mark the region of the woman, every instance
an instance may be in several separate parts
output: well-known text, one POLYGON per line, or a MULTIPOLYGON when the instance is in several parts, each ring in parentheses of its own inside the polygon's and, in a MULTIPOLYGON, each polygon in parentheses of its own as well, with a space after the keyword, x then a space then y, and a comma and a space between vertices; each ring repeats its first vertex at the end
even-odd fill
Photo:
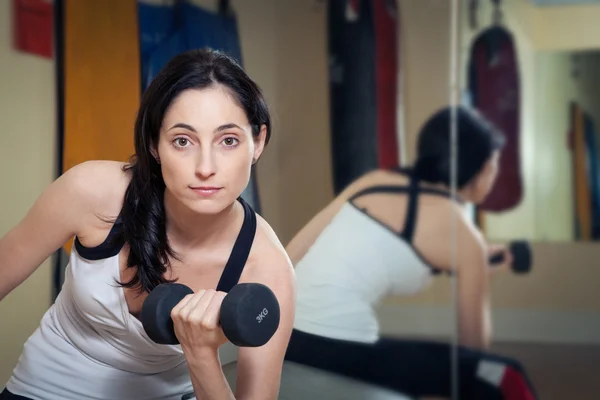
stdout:
POLYGON ((193 394, 200 399, 229 399, 233 397, 220 365, 217 348, 227 341, 218 324, 219 307, 226 291, 238 282, 260 282, 273 289, 281 308, 281 321, 277 332, 264 347, 239 349, 236 399, 277 399, 283 359, 293 323, 295 288, 293 269, 282 246, 268 224, 256 214, 240 196, 249 181, 251 165, 258 160, 271 135, 270 114, 259 88, 233 60, 218 52, 203 50, 178 55, 160 72, 143 95, 135 126, 135 156, 130 164, 91 160, 69 170, 47 188, 23 220, 0 240, 0 300, 25 280, 39 264, 72 237, 76 238, 62 291, 27 342, 1 399, 183 399, 193 394), (146 295, 158 284, 175 281, 189 286, 196 293, 183 299, 171 312, 180 345, 160 345, 149 340, 138 318, 146 295))
MULTIPOLYGON (((477 351, 488 347, 491 336, 488 299, 489 253, 507 250, 499 247, 491 249, 465 211, 464 202, 480 203, 486 197, 496 178, 500 153, 504 143, 502 135, 480 116, 463 108, 456 109, 458 157, 456 182, 457 196, 450 195, 451 180, 450 134, 451 108, 437 111, 426 123, 419 134, 417 161, 411 170, 376 170, 354 181, 292 239, 286 249, 296 269, 298 296, 294 329, 286 356, 289 360, 322 368, 392 388, 413 396, 451 396, 451 355, 449 346, 441 343, 398 340, 380 337, 374 307, 387 295, 412 295, 425 289, 434 275, 441 272, 456 274, 458 281, 459 324, 461 349, 459 369, 461 399, 501 399, 503 390, 476 377, 483 358, 491 365, 494 361, 504 368, 510 361, 489 356, 477 351), (451 261, 456 253, 455 271, 451 261)), ((505 264, 494 268, 507 269, 511 261, 510 254, 505 254, 505 264)), ((522 371, 516 363, 510 362, 511 368, 522 371)))

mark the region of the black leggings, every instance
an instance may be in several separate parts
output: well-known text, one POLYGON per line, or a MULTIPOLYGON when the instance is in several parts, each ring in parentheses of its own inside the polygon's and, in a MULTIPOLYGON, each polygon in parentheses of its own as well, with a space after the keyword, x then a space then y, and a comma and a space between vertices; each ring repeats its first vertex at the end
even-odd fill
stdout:
POLYGON ((16 395, 8 391, 8 389, 4 389, 1 393, 0 391, 0 400, 32 400, 30 399, 22 396, 16 395))
MULTIPOLYGON (((448 397, 452 396, 451 345, 429 341, 420 341, 383 338, 373 344, 369 344, 331 339, 294 330, 286 354, 286 360, 336 373, 397 391, 403 394, 416 397, 423 396, 435 396, 448 397)), ((499 399, 508 400, 532 400, 536 398, 531 385, 521 365, 515 360, 465 348, 459 346, 457 376, 459 384, 458 393, 460 400, 482 399, 491 400, 499 399), (499 380, 495 383, 478 377, 478 371, 485 370, 485 360, 492 365, 491 374, 499 380), (493 374, 499 368, 504 374, 493 374)))

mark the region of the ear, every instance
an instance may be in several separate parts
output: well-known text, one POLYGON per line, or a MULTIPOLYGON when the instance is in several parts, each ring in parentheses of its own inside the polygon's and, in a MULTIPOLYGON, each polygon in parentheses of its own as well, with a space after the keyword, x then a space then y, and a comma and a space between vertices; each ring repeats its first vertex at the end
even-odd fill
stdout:
POLYGON ((255 145, 253 157, 253 165, 257 162, 261 155, 264 149, 266 139, 267 129, 266 125, 262 124, 260 130, 258 137, 254 137, 254 141, 255 145))
POLYGON ((156 147, 153 143, 150 148, 151 155, 155 158, 156 162, 160 164, 160 159, 157 148, 156 147))

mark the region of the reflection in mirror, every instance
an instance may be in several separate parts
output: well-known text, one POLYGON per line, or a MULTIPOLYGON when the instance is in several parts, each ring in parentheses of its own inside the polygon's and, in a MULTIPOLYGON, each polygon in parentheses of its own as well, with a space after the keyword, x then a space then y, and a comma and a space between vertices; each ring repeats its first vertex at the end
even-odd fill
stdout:
POLYGON ((597 286, 600 275, 596 261, 599 255, 600 167, 598 163, 600 111, 600 33, 595 22, 600 16, 600 3, 587 1, 464 0, 461 42, 461 76, 462 104, 476 110, 493 124, 505 136, 505 144, 500 154, 497 177, 485 200, 472 206, 471 219, 475 222, 492 249, 500 245, 508 249, 504 257, 491 255, 490 267, 503 259, 506 268, 495 268, 490 281, 490 313, 493 317, 489 350, 497 356, 508 357, 514 362, 497 371, 496 379, 514 387, 515 370, 540 399, 596 399, 600 388, 594 377, 600 372, 600 313, 597 286))
MULTIPOLYGON (((449 37, 452 1, 362 1, 328 0, 329 111, 330 131, 331 173, 310 176, 311 180, 331 179, 332 197, 318 207, 301 206, 294 218, 303 217, 296 229, 286 248, 295 266, 298 288, 295 328, 287 355, 288 360, 366 381, 412 399, 429 395, 450 398, 452 388, 450 356, 451 352, 452 300, 448 276, 450 229, 440 229, 439 221, 449 222, 448 211, 452 204, 447 186, 420 181, 411 168, 419 157, 417 148, 421 131, 432 133, 431 143, 438 141, 438 159, 450 166, 447 139, 450 123, 448 112, 436 114, 449 100, 448 66, 450 62, 449 37)), ((304 197, 295 179, 293 197, 304 197)), ((308 153, 295 153, 306 162, 308 153)), ((311 198, 313 188, 305 186, 311 198)))

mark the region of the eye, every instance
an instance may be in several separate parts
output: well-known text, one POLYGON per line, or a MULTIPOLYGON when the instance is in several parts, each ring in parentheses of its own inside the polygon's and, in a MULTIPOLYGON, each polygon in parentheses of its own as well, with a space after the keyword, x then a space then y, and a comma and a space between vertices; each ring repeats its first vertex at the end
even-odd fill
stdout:
POLYGON ((236 138, 232 137, 228 137, 223 140, 223 144, 228 147, 232 147, 235 146, 238 142, 238 140, 236 138))
POLYGON ((176 147, 186 147, 187 144, 189 144, 189 140, 183 137, 179 137, 174 140, 174 143, 176 147))

